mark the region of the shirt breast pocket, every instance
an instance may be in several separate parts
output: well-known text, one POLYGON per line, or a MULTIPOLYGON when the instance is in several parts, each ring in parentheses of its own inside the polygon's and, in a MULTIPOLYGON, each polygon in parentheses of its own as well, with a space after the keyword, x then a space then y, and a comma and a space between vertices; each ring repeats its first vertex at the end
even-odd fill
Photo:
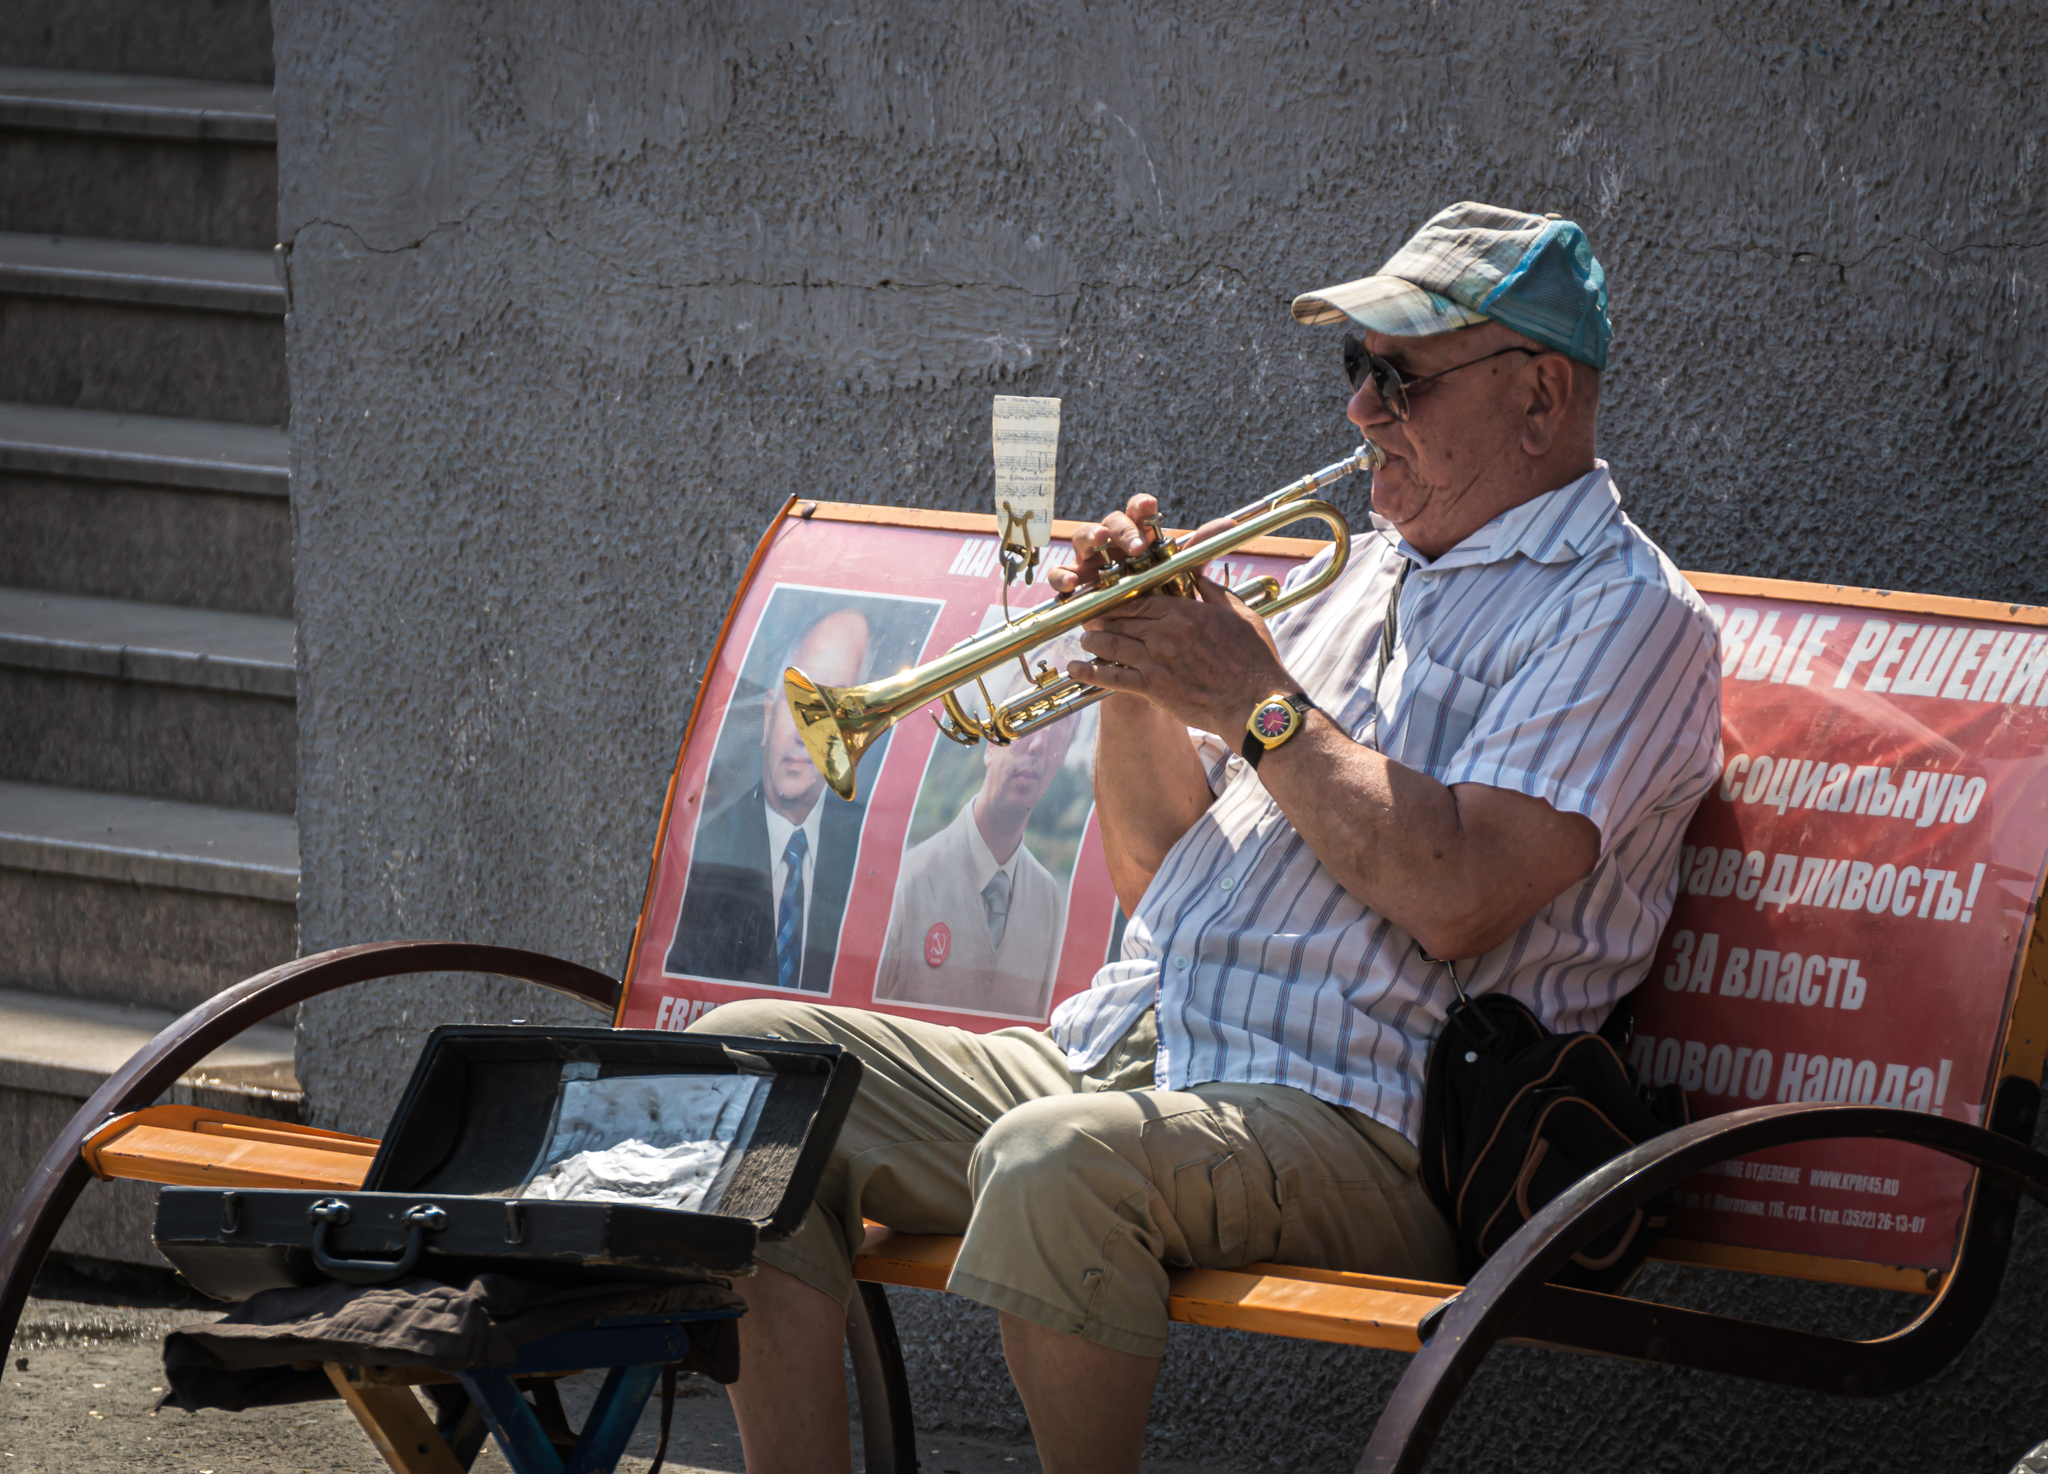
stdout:
POLYGON ((1410 657, 1404 672, 1395 728, 1385 749, 1388 756, 1404 765, 1440 778, 1447 770, 1495 692, 1494 687, 1416 653, 1410 657))

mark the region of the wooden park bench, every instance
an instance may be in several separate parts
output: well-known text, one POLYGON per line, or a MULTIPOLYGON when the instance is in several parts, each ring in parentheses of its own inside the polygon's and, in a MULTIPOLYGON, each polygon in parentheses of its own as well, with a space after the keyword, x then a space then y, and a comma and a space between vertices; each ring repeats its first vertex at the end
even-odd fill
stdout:
MULTIPOLYGON (((1691 576, 1723 622, 1725 772, 1688 831, 1677 907, 1635 1003, 1634 1061, 1649 1079, 1681 1083, 1699 1120, 1610 1162, 1548 1205, 1464 1286, 1264 1263, 1174 1272, 1168 1312, 1178 1322, 1410 1353, 1414 1357, 1371 1435, 1361 1469, 1414 1471, 1481 1358, 1502 1340, 1707 1370, 1848 1396, 1875 1397, 1922 1382, 1958 1355, 1996 1299, 2020 1196, 2048 1202, 2048 1159, 2030 1147, 2048 1038, 2048 947, 2041 946, 2040 900, 2048 843, 2048 609, 1711 575, 1691 576), (1675 1189, 1680 1205, 1655 1257, 1668 1263, 1914 1293, 1927 1303, 1906 1328, 1872 1341, 1845 1340, 1548 1283, 1570 1256, 1646 1201, 1675 1189)), ((617 1025, 681 1028, 721 992, 665 981, 660 956, 683 880, 667 861, 712 773, 715 717, 735 698, 737 658, 713 666, 684 740, 632 959, 623 980, 530 951, 432 940, 352 946, 287 963, 229 989, 176 1022, 104 1084, 48 1150, 0 1232, 0 1327, 10 1332, 57 1226, 94 1173, 165 1183, 348 1188, 361 1183, 372 1141, 152 1103, 205 1054, 284 1007, 359 982, 423 973, 488 973, 538 984, 607 1011, 617 1025)), ((880 567, 914 590, 920 556, 936 579, 984 576, 990 518, 793 502, 763 538, 720 640, 725 650, 775 579, 816 586, 820 568, 880 567), (858 539, 890 536, 904 545, 880 561, 858 539)), ((869 1471, 916 1469, 910 1394, 884 1287, 943 1290, 958 1241, 870 1228, 847 1327, 869 1471)), ((414 1455, 358 1397, 350 1402, 397 1470, 464 1466, 443 1444, 414 1455)), ((1283 563, 1314 547, 1275 540, 1251 551, 1283 563)), ((1060 978, 1071 988, 1093 970, 1085 949, 1060 978)), ((1074 894, 1094 883, 1083 846, 1074 894)))

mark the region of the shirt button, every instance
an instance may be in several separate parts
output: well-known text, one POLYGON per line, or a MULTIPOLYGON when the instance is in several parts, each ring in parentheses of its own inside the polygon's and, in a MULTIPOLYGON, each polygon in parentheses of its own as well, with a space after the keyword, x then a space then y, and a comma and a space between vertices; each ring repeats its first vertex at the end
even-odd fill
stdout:
POLYGON ((1219 889, 1225 892, 1229 892, 1233 890, 1235 886, 1235 878, 1227 875, 1218 880, 1219 889))
POLYGON ((1187 957, 1183 956, 1177 956, 1174 960, 1174 966, 1177 971, 1185 971, 1188 967, 1189 963, 1187 957))

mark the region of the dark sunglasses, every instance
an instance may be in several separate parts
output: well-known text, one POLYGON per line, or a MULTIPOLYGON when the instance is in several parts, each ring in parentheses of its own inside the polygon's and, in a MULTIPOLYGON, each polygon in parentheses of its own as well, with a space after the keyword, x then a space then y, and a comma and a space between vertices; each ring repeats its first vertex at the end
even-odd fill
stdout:
POLYGON ((1377 395, 1398 421, 1407 421, 1410 413, 1409 398, 1411 391, 1460 370, 1508 353, 1520 353, 1541 357, 1540 351, 1521 347, 1505 348, 1420 378, 1406 379, 1392 364, 1369 351, 1358 337, 1347 334, 1342 345, 1345 378, 1353 396, 1370 379, 1377 395))

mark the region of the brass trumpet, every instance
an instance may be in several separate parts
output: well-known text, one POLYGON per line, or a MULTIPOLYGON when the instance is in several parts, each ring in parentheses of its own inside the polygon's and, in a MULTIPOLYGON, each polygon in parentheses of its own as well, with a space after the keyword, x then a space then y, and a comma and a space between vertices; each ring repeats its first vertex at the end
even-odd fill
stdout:
POLYGON ((1357 451, 1229 514, 1234 527, 1192 546, 1164 537, 1136 559, 1109 562, 1092 587, 1059 597, 1008 623, 962 642, 941 657, 895 675, 857 686, 834 687, 814 682, 795 666, 785 671, 785 695, 808 752, 833 792, 850 801, 855 795, 855 770, 863 754, 885 730, 937 698, 948 714, 935 720, 946 737, 969 746, 983 739, 1002 745, 1091 705, 1112 693, 1055 671, 1042 661, 1035 673, 1026 666, 1027 690, 1000 706, 980 686, 990 714, 978 719, 960 702, 957 692, 990 672, 1128 600, 1154 593, 1195 598, 1195 572, 1207 562, 1302 519, 1318 519, 1330 528, 1336 543, 1331 561, 1319 575, 1283 597, 1275 579, 1257 580, 1246 603, 1263 618, 1322 593, 1342 572, 1349 557, 1349 525, 1340 510, 1310 495, 1356 472, 1376 470, 1385 460, 1378 447, 1366 440, 1357 451))

